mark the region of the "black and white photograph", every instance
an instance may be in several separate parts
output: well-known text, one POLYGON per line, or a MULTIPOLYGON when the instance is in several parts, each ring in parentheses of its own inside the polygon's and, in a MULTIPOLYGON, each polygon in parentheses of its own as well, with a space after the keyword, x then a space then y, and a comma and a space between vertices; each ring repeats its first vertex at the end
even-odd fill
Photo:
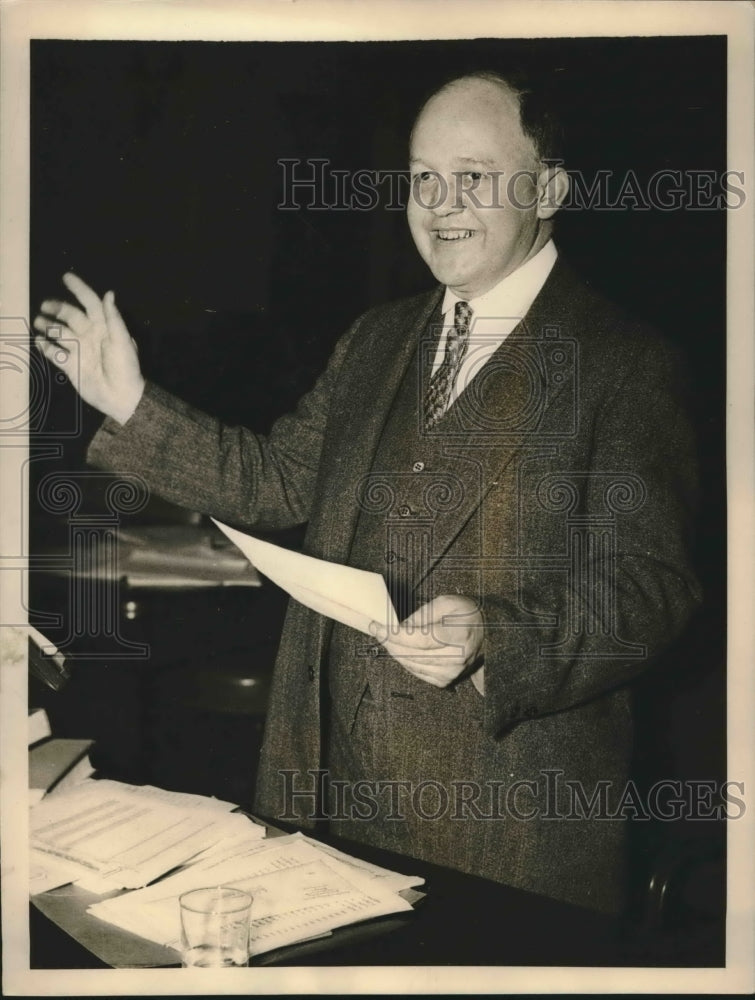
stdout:
POLYGON ((752 714, 752 11, 742 3, 442 2, 71 3, 72 23, 33 1, 7 7, 3 86, 2 424, 3 568, 3 964, 6 995, 443 992, 747 992, 753 987, 752 714))

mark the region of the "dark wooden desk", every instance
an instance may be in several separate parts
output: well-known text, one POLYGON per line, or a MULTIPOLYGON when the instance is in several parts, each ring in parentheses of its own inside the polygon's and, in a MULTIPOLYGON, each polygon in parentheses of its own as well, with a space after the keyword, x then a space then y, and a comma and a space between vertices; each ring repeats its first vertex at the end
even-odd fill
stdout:
MULTIPOLYGON (((527 965, 608 966, 621 964, 620 924, 603 915, 496 883, 332 837, 327 840, 342 849, 399 872, 424 875, 426 896, 411 913, 388 917, 336 931, 332 937, 286 948, 260 956, 252 964, 284 966, 348 966, 527 965)), ((115 965, 144 967, 178 964, 177 953, 123 932, 86 914, 86 905, 98 898, 69 885, 33 898, 31 926, 31 968, 101 968, 115 965)))

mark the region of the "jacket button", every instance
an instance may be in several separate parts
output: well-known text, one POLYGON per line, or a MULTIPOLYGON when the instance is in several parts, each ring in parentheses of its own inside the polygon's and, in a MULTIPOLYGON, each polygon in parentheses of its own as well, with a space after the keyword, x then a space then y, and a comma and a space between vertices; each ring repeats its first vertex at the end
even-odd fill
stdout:
POLYGON ((313 666, 309 665, 307 669, 308 678, 310 682, 313 682, 315 678, 315 670, 313 666))
POLYGON ((416 473, 422 472, 424 470, 425 466, 424 462, 420 461, 416 461, 413 465, 413 471, 416 473))
POLYGON ((400 517, 409 517, 411 513, 411 510, 409 506, 404 504, 398 507, 398 513, 400 517))

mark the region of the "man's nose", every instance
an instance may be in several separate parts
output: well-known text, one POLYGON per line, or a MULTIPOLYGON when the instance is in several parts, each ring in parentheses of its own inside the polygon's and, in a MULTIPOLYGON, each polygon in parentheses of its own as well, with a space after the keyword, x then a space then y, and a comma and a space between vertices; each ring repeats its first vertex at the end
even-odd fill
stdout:
POLYGON ((464 194, 458 182, 458 178, 453 174, 449 176, 439 176, 437 180, 436 193, 431 209, 437 216, 442 217, 458 213, 464 210, 465 206, 464 194))

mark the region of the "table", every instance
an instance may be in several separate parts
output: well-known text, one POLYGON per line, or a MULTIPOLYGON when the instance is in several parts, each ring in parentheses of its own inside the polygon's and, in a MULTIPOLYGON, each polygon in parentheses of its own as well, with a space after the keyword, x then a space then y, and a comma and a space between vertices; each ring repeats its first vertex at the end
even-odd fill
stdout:
MULTIPOLYGON (((252 960, 252 965, 307 966, 567 965, 608 966, 621 964, 621 923, 604 915, 518 889, 367 846, 329 836, 320 838, 343 850, 402 873, 424 875, 426 896, 412 911, 337 930, 330 938, 279 949, 252 960)), ((75 886, 67 886, 33 897, 31 921, 31 968, 65 968, 150 967, 180 964, 176 952, 122 931, 85 913, 88 905, 104 896, 95 896, 75 886)))

